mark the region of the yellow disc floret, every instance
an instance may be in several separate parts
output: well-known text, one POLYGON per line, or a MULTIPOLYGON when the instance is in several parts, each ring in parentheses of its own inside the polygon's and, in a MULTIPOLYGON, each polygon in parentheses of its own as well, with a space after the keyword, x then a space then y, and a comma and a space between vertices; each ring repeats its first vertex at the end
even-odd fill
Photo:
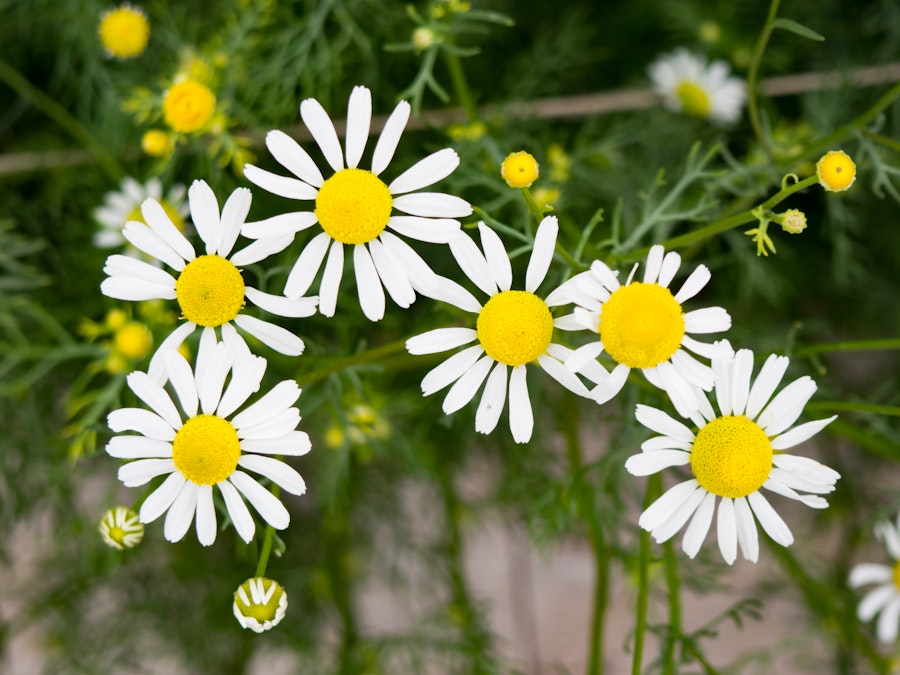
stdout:
POLYGON ((166 124, 174 130, 183 133, 190 133, 202 129, 210 120, 215 112, 216 98, 210 89, 196 80, 187 79, 174 85, 166 92, 163 102, 163 114, 166 124))
POLYGON ((196 258, 185 266, 177 279, 175 289, 178 302, 185 318, 201 326, 216 327, 234 319, 244 304, 245 285, 240 272, 230 261, 215 255, 205 255, 196 258))
POLYGON ((510 187, 517 188, 523 188, 530 187, 539 176, 539 165, 532 155, 524 151, 512 153, 505 158, 501 165, 501 175, 504 180, 510 187))
POLYGON ((742 415, 720 417, 713 420, 699 431, 694 441, 690 456, 691 468, 701 487, 718 496, 732 498, 744 497, 758 490, 768 478, 772 468, 773 449, 764 431, 756 423, 742 415))
POLYGON ((892 573, 893 581, 897 589, 900 590, 900 561, 897 561, 893 566, 892 573))
POLYGON ((140 9, 124 4, 116 8, 109 10, 102 16, 98 30, 101 42, 110 56, 125 59, 140 55, 145 50, 149 36, 149 23, 145 14, 140 9))
POLYGON ((178 471, 188 480, 199 485, 214 485, 224 480, 234 472, 241 454, 241 449, 236 430, 228 421, 214 415, 201 414, 186 421, 176 434, 172 444, 173 448, 173 461, 178 471))
POLYGON ((686 115, 701 118, 707 118, 711 110, 711 102, 708 94, 701 86, 689 81, 683 81, 678 86, 675 93, 681 104, 682 110, 686 115))
POLYGON ((526 364, 536 359, 546 351, 551 341, 553 326, 553 319, 545 302, 532 293, 524 291, 503 291, 491 297, 479 313, 476 325, 478 338, 486 353, 496 361, 514 367, 526 364))
POLYGON ((614 291, 602 307, 599 325, 600 339, 607 353, 617 362, 632 368, 652 368, 670 358, 680 346, 685 330, 682 308, 668 289, 654 283, 635 282, 614 291))
POLYGON ((347 244, 360 244, 368 242, 377 237, 386 228, 392 209, 392 199, 388 186, 370 171, 352 168, 338 171, 324 182, 317 195, 315 213, 324 231, 337 241, 347 244))
POLYGON ((115 350, 124 357, 128 359, 141 359, 147 356, 152 348, 153 342, 152 332, 143 324, 138 322, 129 322, 115 332, 113 340, 115 350))
POLYGON ((816 173, 820 184, 828 191, 843 191, 847 189, 854 183, 856 176, 856 165, 848 155, 840 150, 830 151, 820 158, 816 165, 816 173))

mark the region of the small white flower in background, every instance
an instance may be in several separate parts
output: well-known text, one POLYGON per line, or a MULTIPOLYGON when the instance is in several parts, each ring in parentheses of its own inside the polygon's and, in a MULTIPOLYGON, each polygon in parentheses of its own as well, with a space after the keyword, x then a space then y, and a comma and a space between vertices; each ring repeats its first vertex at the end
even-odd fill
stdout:
POLYGON ((727 342, 708 344, 694 339, 691 335, 722 332, 731 328, 731 317, 722 307, 708 307, 684 313, 682 304, 700 292, 712 277, 705 265, 697 266, 674 295, 668 288, 681 264, 680 254, 673 252, 665 253, 661 244, 650 248, 642 282, 632 281, 631 276, 623 285, 617 280, 617 273, 601 262, 596 260, 589 271, 577 275, 561 286, 557 294, 576 304, 575 312, 559 320, 558 325, 562 330, 591 330, 599 338, 577 349, 565 364, 575 372, 605 352, 618 365, 609 373, 599 365, 594 371, 601 375, 590 395, 599 403, 605 403, 620 392, 632 368, 640 368, 649 382, 666 391, 680 414, 686 418, 697 410, 703 398, 702 390, 711 391, 715 379, 712 369, 696 360, 688 351, 709 358, 728 358, 733 353, 727 342))
POLYGON ((740 117, 747 98, 746 85, 742 79, 731 76, 728 64, 719 60, 708 64, 705 58, 694 55, 684 49, 678 49, 662 56, 649 66, 648 72, 653 90, 660 96, 665 106, 673 111, 723 124, 736 122, 740 117))
POLYGON ((123 550, 135 547, 143 540, 145 526, 140 522, 138 514, 131 509, 123 506, 118 506, 105 512, 98 528, 105 543, 112 548, 123 550))
POLYGON ((858 618, 866 623, 880 614, 876 626, 876 630, 879 641, 892 644, 897 638, 900 625, 900 516, 895 524, 888 521, 880 522, 875 529, 876 536, 882 541, 890 557, 894 561, 892 565, 865 563, 855 566, 849 575, 849 584, 853 589, 870 584, 878 584, 864 596, 857 609, 858 618))
POLYGON ((157 178, 152 178, 143 184, 131 177, 127 177, 122 180, 119 190, 107 193, 104 197, 104 203, 95 209, 94 217, 101 227, 94 235, 93 240, 94 245, 99 248, 112 248, 124 245, 126 240, 123 234, 123 229, 128 221, 142 221, 141 206, 146 199, 152 199, 159 202, 166 214, 180 232, 185 232, 185 220, 189 213, 189 207, 186 197, 186 188, 181 184, 174 184, 164 195, 161 181, 157 178))
POLYGON ((142 486, 158 476, 168 476, 143 502, 139 514, 142 523, 151 523, 167 511, 163 536, 173 543, 183 538, 195 517, 198 540, 205 546, 213 544, 218 530, 212 490, 217 486, 238 535, 247 543, 253 538, 256 525, 243 500, 247 500, 267 523, 280 530, 289 526, 289 514, 279 499, 241 468, 258 473, 292 494, 303 495, 306 489, 303 479, 290 465, 267 455, 302 456, 311 450, 307 433, 295 429, 301 419, 298 408, 292 407, 301 393, 296 381, 284 380, 255 402, 235 414, 259 388, 266 369, 266 359, 233 351, 226 343, 201 344, 194 370, 176 350, 164 353, 164 373, 176 394, 183 416, 166 389, 144 372, 133 372, 127 377, 128 386, 148 408, 124 408, 109 413, 108 426, 116 433, 131 431, 138 433, 114 436, 105 448, 110 456, 132 461, 119 468, 118 477, 126 487, 142 486))
POLYGON ((248 578, 234 593, 233 613, 240 625, 257 633, 261 633, 270 629, 277 625, 285 617, 287 606, 287 595, 282 586, 272 580, 261 577, 248 578))
POLYGON ((508 392, 510 428, 515 441, 521 443, 529 441, 533 431, 533 414, 526 382, 527 364, 536 361, 548 374, 570 390, 582 396, 588 396, 588 391, 576 375, 562 364, 573 352, 551 341, 554 323, 549 307, 553 304, 534 294, 546 275, 553 255, 558 229, 556 217, 545 217, 539 225, 526 273, 525 290, 511 290, 512 269, 508 255, 499 237, 483 223, 479 223, 483 253, 467 234, 462 233, 450 243, 451 251, 466 276, 490 297, 483 307, 472 294, 451 280, 442 278, 431 296, 477 315, 476 328, 461 327, 439 328, 408 339, 406 346, 411 355, 438 353, 477 342, 452 356, 427 374, 421 384, 423 394, 427 396, 453 384, 442 403, 445 414, 452 414, 472 400, 483 383, 487 380, 476 414, 476 431, 487 434, 494 430, 502 413, 508 392))
POLYGON ((717 530, 720 552, 729 565, 736 559, 738 543, 744 558, 756 563, 759 549, 755 519, 775 542, 788 547, 794 540, 788 527, 763 495, 759 488, 802 502, 813 508, 827 508, 827 501, 818 495, 831 493, 840 474, 812 459, 783 453, 819 432, 837 416, 793 426, 816 389, 816 383, 806 375, 792 382, 773 397, 788 366, 788 357, 769 355, 752 385, 753 352, 742 348, 730 359, 712 361, 716 375, 715 394, 720 413, 718 417, 705 397, 699 412, 691 416, 698 429, 696 434, 661 410, 638 404, 636 415, 638 422, 661 435, 643 442, 642 453, 629 458, 624 466, 632 475, 646 476, 674 466, 689 466, 694 477, 669 489, 640 515, 639 525, 650 532, 658 543, 670 539, 689 521, 682 543, 683 550, 693 559, 709 531, 719 497, 717 530))
POLYGON ((369 134, 372 110, 371 93, 366 87, 354 87, 349 100, 345 147, 346 165, 335 127, 320 103, 314 99, 303 100, 300 107, 301 116, 334 173, 326 179, 307 152, 285 133, 275 130, 269 132, 265 143, 276 160, 296 177, 284 177, 247 164, 244 169, 246 179, 268 191, 295 200, 315 200, 314 209, 288 213, 247 225, 244 232, 249 238, 290 235, 319 224, 322 230, 307 243, 287 278, 284 294, 291 299, 305 295, 325 261, 319 293, 319 312, 333 317, 344 267, 345 245, 351 246, 361 309, 371 321, 381 320, 385 309, 384 289, 398 306, 407 308, 414 302, 416 292, 426 293, 437 284, 437 277, 423 259, 397 235, 432 243, 448 243, 460 230, 459 218, 472 214, 472 207, 462 199, 439 192, 416 192, 450 175, 460 162, 453 149, 444 149, 425 157, 388 184, 379 177, 390 163, 410 113, 410 105, 404 101, 398 104, 386 123, 375 147, 370 171, 358 168, 369 134), (406 215, 391 215, 395 209, 406 215))
POLYGON ((292 235, 259 239, 239 251, 231 253, 242 232, 251 203, 251 192, 245 188, 237 188, 228 199, 220 214, 217 200, 211 188, 203 180, 196 180, 189 190, 190 207, 194 225, 205 245, 205 255, 196 256, 194 247, 178 230, 157 200, 148 199, 141 205, 145 222, 129 221, 124 230, 124 237, 140 250, 178 272, 177 278, 156 266, 122 255, 113 255, 108 258, 103 271, 109 276, 100 284, 103 294, 118 299, 136 301, 155 299, 177 300, 185 321, 164 340, 151 361, 148 372, 159 382, 165 352, 177 350, 186 338, 199 326, 204 327, 200 341, 213 344, 218 340, 216 329, 220 329, 222 339, 237 351, 250 352, 231 322, 276 351, 289 355, 299 355, 304 349, 304 341, 286 329, 241 312, 247 299, 262 309, 282 317, 307 317, 315 313, 316 297, 290 299, 265 293, 246 285, 239 267, 260 261, 284 249, 291 241, 292 235))

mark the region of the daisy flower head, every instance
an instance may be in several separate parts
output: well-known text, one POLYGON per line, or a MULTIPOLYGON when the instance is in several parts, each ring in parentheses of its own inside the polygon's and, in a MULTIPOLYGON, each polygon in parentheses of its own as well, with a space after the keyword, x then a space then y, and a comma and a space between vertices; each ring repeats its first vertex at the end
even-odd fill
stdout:
POLYGON ((104 542, 111 548, 122 550, 134 548, 142 541, 145 529, 136 512, 126 506, 118 506, 105 512, 98 527, 104 542))
POLYGON ((109 192, 104 197, 103 204, 95 209, 94 218, 101 227, 94 235, 93 242, 99 248, 114 248, 124 245, 126 241, 122 231, 128 221, 142 222, 141 205, 147 199, 156 200, 162 207, 167 216, 179 231, 184 232, 189 209, 184 184, 174 184, 164 193, 161 181, 157 178, 151 178, 145 184, 131 177, 126 177, 122 181, 118 190, 109 192))
POLYGON ((278 624, 285 617, 287 606, 287 595, 282 586, 275 581, 262 577, 255 577, 246 580, 234 593, 233 614, 242 627, 260 633, 269 630, 278 624))
POLYGON ((257 262, 284 249, 291 242, 290 234, 256 240, 238 252, 232 252, 238 237, 242 232, 251 202, 251 192, 245 188, 236 188, 220 212, 215 194, 203 180, 196 180, 188 192, 193 223, 205 246, 205 253, 198 256, 190 243, 175 226, 158 201, 146 199, 140 208, 145 222, 129 221, 123 231, 124 237, 138 249, 176 271, 177 276, 148 263, 122 255, 111 255, 103 268, 108 277, 100 284, 103 294, 117 299, 137 301, 154 299, 177 300, 184 320, 163 342, 151 361, 149 372, 158 380, 163 366, 163 352, 177 349, 198 327, 202 328, 201 342, 217 342, 217 328, 222 339, 238 350, 249 351, 234 325, 281 353, 294 356, 302 353, 305 345, 301 339, 285 329, 242 312, 246 299, 265 311, 284 317, 306 317, 315 313, 316 297, 290 299, 265 293, 246 285, 239 267, 257 262))
POLYGON ((669 287, 681 264, 680 254, 671 251, 666 254, 662 245, 654 245, 648 254, 642 281, 633 281, 636 267, 623 285, 618 279, 618 273, 596 260, 589 271, 575 276, 560 289, 560 293, 569 296, 576 306, 573 313, 560 321, 560 328, 568 330, 589 330, 597 334, 598 339, 577 349, 567 361, 567 366, 576 371, 605 352, 617 364, 611 372, 599 368, 600 377, 590 395, 599 403, 606 403, 622 389, 631 369, 641 369, 649 382, 667 392, 679 413, 685 417, 696 411, 703 396, 700 390, 711 391, 715 378, 713 370, 693 357, 689 352, 708 358, 729 356, 731 347, 724 341, 711 345, 694 339, 692 335, 716 333, 728 330, 731 325, 730 315, 722 307, 710 307, 684 312, 682 304, 700 292, 710 280, 711 274, 705 265, 697 266, 674 295, 669 287))
POLYGON ((639 525, 651 533, 658 543, 668 540, 689 521, 681 547, 693 559, 709 531, 719 498, 717 522, 718 546, 728 565, 736 559, 738 543, 744 558, 756 563, 759 549, 756 520, 773 540, 785 547, 793 543, 791 531, 761 492, 761 488, 819 509, 828 507, 821 495, 833 492, 839 473, 811 459, 784 453, 829 425, 837 416, 793 426, 817 387, 809 376, 799 377, 773 396, 787 368, 788 357, 769 355, 752 385, 753 352, 743 348, 727 359, 712 359, 716 373, 715 396, 719 412, 718 416, 704 396, 700 410, 691 417, 697 428, 697 433, 658 409, 638 404, 636 414, 639 423, 660 434, 642 443, 642 453, 629 458, 624 466, 632 475, 646 476, 674 466, 689 465, 693 477, 669 489, 640 516, 639 525))
POLYGON ((432 354, 472 344, 453 355, 426 375, 420 386, 426 396, 452 385, 443 402, 443 410, 448 415, 460 409, 474 398, 481 385, 486 382, 476 414, 475 431, 488 434, 497 426, 508 395, 510 428, 515 442, 524 443, 531 439, 533 428, 533 414, 526 382, 527 364, 534 362, 565 387, 582 396, 588 396, 588 391, 576 375, 562 364, 572 351, 551 341, 555 321, 550 313, 551 299, 544 300, 535 292, 546 276, 552 258, 558 231, 556 217, 545 217, 539 225, 526 272, 525 290, 512 290, 512 269, 508 255, 499 237, 483 223, 479 223, 482 250, 467 234, 461 232, 450 244, 451 252, 468 278, 489 297, 484 306, 469 292, 451 280, 442 278, 431 296, 477 315, 474 327, 452 327, 435 329, 409 339, 405 345, 411 354, 432 354))
POLYGON ((146 14, 140 8, 124 3, 116 7, 108 10, 102 15, 98 30, 100 39, 108 56, 124 60, 138 56, 144 51, 149 40, 150 28, 146 14))
POLYGON ((884 545, 893 563, 889 565, 870 563, 859 564, 852 569, 849 578, 849 585, 854 588, 872 584, 877 585, 864 596, 858 607, 857 615, 861 622, 869 622, 880 614, 876 626, 877 638, 884 643, 892 643, 896 641, 900 624, 900 516, 896 522, 884 521, 878 524, 875 529, 875 534, 884 545))
POLYGON ((648 67, 648 72, 653 90, 659 95, 667 108, 673 111, 723 124, 737 122, 747 97, 745 82, 741 78, 731 77, 728 65, 723 61, 718 60, 708 64, 705 59, 692 54, 684 49, 677 49, 671 53, 663 55, 648 67))
POLYGON ((271 153, 293 176, 281 176, 247 164, 243 174, 251 182, 274 194, 297 200, 314 202, 313 209, 287 213, 247 226, 246 233, 250 238, 294 234, 318 224, 322 230, 305 245, 288 277, 284 292, 291 299, 305 294, 325 261, 319 293, 319 312, 333 317, 344 266, 345 246, 351 247, 360 304, 366 317, 375 322, 384 316, 385 289, 396 304, 406 309, 414 302, 416 292, 425 293, 435 286, 438 278, 426 263, 399 235, 424 242, 447 243, 459 232, 460 224, 456 219, 472 214, 471 206, 460 198, 442 193, 420 191, 451 174, 460 161, 453 149, 444 149, 427 156, 388 183, 380 177, 390 163, 410 113, 410 105, 400 101, 388 119, 374 149, 370 171, 359 167, 370 130, 372 106, 370 90, 360 86, 354 88, 349 99, 345 147, 343 151, 333 123, 319 102, 312 98, 301 102, 300 114, 333 173, 326 179, 309 154, 283 131, 270 130, 265 141, 271 153))
POLYGON ((108 414, 108 425, 116 434, 105 448, 109 456, 130 461, 119 468, 118 477, 126 487, 139 487, 158 477, 167 477, 144 501, 139 512, 140 522, 149 524, 167 512, 163 533, 168 541, 177 542, 184 537, 196 515, 196 532, 201 545, 208 546, 215 542, 217 525, 212 488, 217 487, 236 531, 245 542, 252 541, 256 525, 244 501, 248 501, 265 521, 280 531, 289 525, 289 514, 278 498, 245 471, 256 472, 291 494, 302 495, 306 490, 303 479, 292 467, 270 455, 301 456, 311 450, 307 433, 295 429, 300 421, 300 411, 293 406, 300 394, 300 388, 292 379, 280 383, 256 401, 237 412, 259 388, 266 369, 266 359, 235 351, 224 343, 202 344, 194 368, 176 351, 165 352, 165 373, 175 397, 146 373, 137 370, 127 377, 128 386, 148 408, 123 408, 108 414))

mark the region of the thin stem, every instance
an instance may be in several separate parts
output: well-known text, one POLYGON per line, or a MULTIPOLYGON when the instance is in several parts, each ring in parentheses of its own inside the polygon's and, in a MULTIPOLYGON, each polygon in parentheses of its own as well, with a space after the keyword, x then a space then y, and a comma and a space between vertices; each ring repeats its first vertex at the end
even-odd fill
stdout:
POLYGON ((669 613, 669 635, 665 647, 663 659, 663 675, 675 675, 677 671, 675 660, 675 647, 681 636, 680 578, 678 572, 677 560, 674 549, 673 538, 664 543, 664 554, 665 572, 668 589, 669 613))
POLYGON ((343 358, 335 360, 331 364, 310 372, 304 375, 297 375, 296 380, 303 386, 307 386, 324 379, 330 375, 354 366, 374 362, 393 354, 401 352, 405 349, 406 339, 402 339, 343 358))
POLYGON ((531 192, 530 188, 526 187, 522 187, 520 190, 530 212, 534 217, 538 224, 542 221, 545 210, 538 205, 531 192))
POLYGON ((797 348, 793 353, 796 357, 805 357, 817 354, 831 352, 857 351, 878 350, 891 350, 900 349, 900 339, 872 339, 874 340, 844 341, 816 344, 797 348))
POLYGON ((265 575, 269 558, 273 547, 275 529, 272 525, 267 525, 262 548, 260 554, 255 574, 254 577, 262 577, 265 575))
POLYGON ((766 45, 773 30, 773 23, 777 16, 780 0, 772 0, 769 9, 767 20, 756 44, 748 75, 748 111, 752 127, 756 136, 770 161, 773 161, 773 154, 761 127, 758 105, 758 79, 759 71, 766 45))
MULTIPOLYGON (((642 660, 647 617, 649 593, 650 534, 648 531, 642 529, 640 533, 639 546, 639 586, 636 613, 635 637, 632 667, 632 675, 640 675, 642 667, 642 660)), ((661 488, 661 478, 659 474, 654 474, 648 479, 643 507, 643 512, 654 502, 661 488)))
POLYGON ((445 49, 443 51, 453 87, 457 98, 465 110, 469 123, 472 124, 479 122, 480 118, 478 109, 471 94, 459 56, 445 49))

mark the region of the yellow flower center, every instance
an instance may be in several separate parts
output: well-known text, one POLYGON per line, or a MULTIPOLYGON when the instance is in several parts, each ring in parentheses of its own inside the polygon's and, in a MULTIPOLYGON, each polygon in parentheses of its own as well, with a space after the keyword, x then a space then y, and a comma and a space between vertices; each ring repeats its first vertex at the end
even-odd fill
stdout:
POLYGON ((241 454, 241 449, 236 430, 228 421, 213 415, 201 414, 186 421, 176 434, 173 443, 173 460, 176 468, 188 480, 199 485, 214 485, 224 480, 234 472, 241 454))
POLYGON ((502 291, 489 299, 480 312, 476 322, 477 336, 486 353, 495 360, 509 366, 520 366, 535 360, 547 350, 552 337, 553 321, 550 311, 545 302, 532 293, 524 291, 502 291))
POLYGON ((152 347, 153 341, 152 335, 149 329, 143 324, 136 322, 131 322, 116 331, 113 338, 115 350, 127 359, 141 359, 148 355, 152 347))
POLYGON ((121 59, 131 58, 140 55, 144 50, 147 44, 150 30, 148 20, 142 11, 127 5, 123 5, 107 12, 103 15, 98 30, 101 42, 110 54, 121 59))
MULTIPOLYGON (((175 205, 164 199, 158 202, 171 221, 180 232, 184 233, 185 229, 185 221, 179 212, 175 205)), ((137 221, 146 224, 141 211, 140 204, 128 214, 127 221, 137 221)))
POLYGON ((277 582, 266 578, 256 578, 245 581, 240 587, 244 592, 244 596, 250 601, 245 603, 239 591, 235 593, 235 602, 241 614, 248 618, 252 618, 261 623, 275 619, 284 590, 277 582), (250 584, 256 582, 258 589, 267 594, 272 584, 276 589, 272 592, 272 596, 267 603, 255 602, 251 589, 250 584))
POLYGON ((510 187, 517 188, 521 188, 530 187, 539 175, 539 165, 533 156, 523 150, 509 155, 505 158, 501 166, 501 176, 510 187))
POLYGON ((392 209, 392 197, 386 184, 369 171, 354 168, 340 170, 325 181, 317 195, 315 213, 324 231, 337 241, 347 244, 363 244, 375 238, 386 228, 392 209))
POLYGON ((204 85, 197 81, 188 79, 174 85, 166 92, 163 102, 163 114, 165 121, 173 130, 183 133, 188 133, 200 130, 209 122, 215 110, 216 98, 212 91, 204 85))
POLYGON ((683 81, 678 86, 676 90, 676 95, 681 103, 683 112, 687 115, 701 118, 705 118, 709 116, 711 107, 711 102, 708 93, 701 87, 693 82, 683 81))
POLYGON ((670 358, 680 346, 685 330, 682 308, 668 289, 654 283, 635 282, 616 290, 602 306, 599 327, 600 338, 604 348, 615 361, 631 368, 649 368, 654 367, 670 358))
POLYGON ((185 266, 176 282, 176 296, 184 317, 188 320, 205 327, 216 327, 234 319, 244 304, 245 285, 240 272, 231 262, 217 255, 205 255, 196 258, 185 266))
POLYGON ((692 471, 701 486, 715 495, 732 498, 744 497, 758 490, 767 479, 771 471, 773 452, 770 441, 760 426, 743 415, 718 417, 699 431, 694 441, 690 457, 692 471))
POLYGON ((896 587, 900 590, 900 561, 897 561, 893 567, 893 581, 896 587))
POLYGON ((818 179, 823 188, 829 191, 842 191, 848 189, 856 179, 856 165, 848 155, 840 150, 830 151, 820 158, 815 166, 818 179))

